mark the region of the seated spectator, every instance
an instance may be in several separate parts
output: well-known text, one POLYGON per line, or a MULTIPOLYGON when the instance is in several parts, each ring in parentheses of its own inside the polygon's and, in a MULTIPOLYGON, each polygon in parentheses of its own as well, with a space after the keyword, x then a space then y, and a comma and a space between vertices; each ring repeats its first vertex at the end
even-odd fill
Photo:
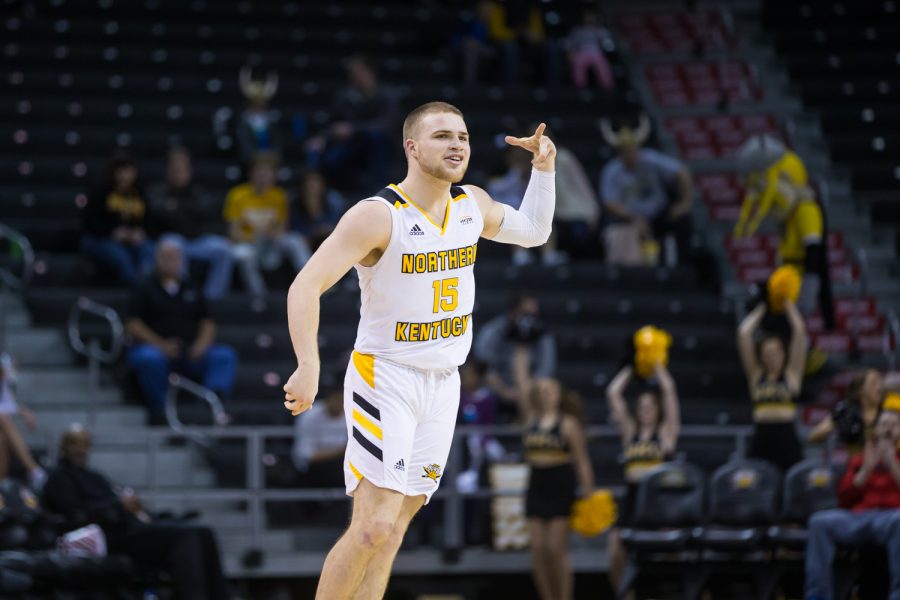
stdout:
MULTIPOLYGON (((572 151, 557 143, 556 172, 556 206, 554 214, 554 228, 557 232, 556 237, 560 249, 571 256, 592 257, 597 256, 596 234, 600 211, 597 195, 592 187, 581 163, 572 151)), ((545 129, 545 134, 553 139, 557 138, 545 129)))
POLYGON ((792 332, 788 348, 781 337, 768 334, 757 341, 754 339, 767 310, 767 304, 761 303, 748 314, 741 323, 738 330, 738 348, 753 405, 754 432, 750 444, 749 456, 766 460, 776 465, 785 473, 804 456, 803 448, 796 430, 797 400, 800 395, 806 358, 807 336, 803 319, 794 303, 787 299, 785 309, 792 332))
POLYGON ((153 231, 157 238, 165 235, 167 239, 172 239, 180 243, 186 260, 208 263, 208 269, 204 292, 209 299, 221 299, 230 288, 233 262, 231 245, 227 238, 220 235, 217 216, 218 211, 211 196, 193 181, 193 169, 190 152, 183 148, 173 148, 168 155, 165 180, 148 188, 147 197, 152 219, 153 231))
POLYGON ((838 488, 839 508, 817 512, 810 518, 805 562, 806 598, 810 600, 826 600, 833 597, 832 563, 838 546, 856 547, 870 544, 884 547, 887 551, 890 576, 890 599, 900 598, 900 457, 897 452, 900 441, 900 413, 883 409, 877 417, 873 438, 866 442, 863 452, 852 458, 838 488))
POLYGON ((345 192, 379 188, 387 178, 394 145, 392 140, 393 122, 396 116, 396 100, 394 92, 379 81, 377 70, 371 61, 364 56, 358 55, 347 60, 347 84, 337 92, 332 103, 333 120, 326 132, 307 141, 311 164, 320 168, 331 185, 345 192))
POLYGON ((101 185, 90 194, 84 212, 84 232, 81 242, 82 253, 99 267, 114 274, 119 283, 131 286, 137 282, 141 275, 152 267, 153 257, 153 243, 148 237, 146 228, 149 218, 147 207, 141 186, 137 164, 130 155, 123 151, 117 151, 107 164, 101 185))
MULTIPOLYGON (((498 399, 485 382, 485 376, 487 372, 487 365, 479 360, 469 361, 459 369, 461 386, 458 423, 466 425, 497 425, 498 399)), ((469 457, 467 468, 458 477, 457 484, 461 491, 474 491, 478 489, 481 471, 488 461, 499 461, 505 456, 505 450, 496 438, 492 435, 480 433, 472 433, 465 438, 469 457)))
POLYGON ((598 86, 608 91, 613 90, 615 86, 615 82, 610 65, 604 53, 604 48, 612 44, 612 39, 608 30, 600 25, 599 19, 596 10, 588 9, 583 12, 581 24, 573 28, 564 41, 564 45, 568 53, 573 81, 577 89, 583 89, 587 87, 589 70, 593 71, 598 86))
POLYGON ((157 252, 155 272, 133 291, 130 314, 126 322, 126 330, 136 343, 128 350, 127 361, 134 370, 148 406, 150 424, 161 424, 165 422, 165 405, 169 373, 175 371, 199 380, 203 385, 223 397, 230 396, 236 375, 237 355, 231 347, 215 343, 216 325, 210 316, 204 297, 189 280, 183 278, 183 259, 180 246, 173 241, 161 241, 157 252))
POLYGON ((268 107, 278 88, 278 75, 274 71, 268 73, 265 81, 254 80, 251 67, 246 66, 241 69, 239 78, 240 88, 247 102, 246 107, 239 117, 235 133, 240 159, 245 165, 261 152, 281 153, 283 149, 283 141, 278 129, 279 113, 268 107))
POLYGON ((267 291, 260 269, 269 271, 279 268, 285 254, 295 270, 299 271, 311 255, 308 245, 300 235, 287 231, 289 212, 286 190, 277 185, 276 178, 278 163, 277 157, 272 154, 259 154, 250 167, 249 181, 234 187, 229 191, 225 203, 223 215, 229 226, 230 236, 235 245, 234 254, 246 285, 254 295, 261 296, 267 291))
MULTIPOLYGON (((617 527, 629 526, 637 500, 637 489, 640 482, 654 467, 671 458, 676 448, 681 426, 679 399, 674 381, 666 367, 657 362, 653 375, 653 387, 645 388, 637 397, 634 412, 629 411, 624 392, 635 375, 633 367, 627 366, 620 370, 607 389, 607 400, 612 418, 619 432, 624 460, 624 477, 626 484, 626 497, 618 506, 617 527)), ((610 565, 609 578, 613 590, 617 590, 626 564, 627 556, 617 528, 610 531, 607 543, 610 565)))
MULTIPOLYGON (((532 167, 530 155, 510 146, 506 151, 505 157, 508 169, 506 173, 489 181, 487 185, 487 191, 496 201, 506 204, 518 209, 521 203, 531 176, 532 167)), ((553 233, 548 242, 540 246, 541 259, 544 265, 553 266, 566 262, 566 257, 556 250, 556 237, 553 233)), ((517 265, 525 265, 533 261, 529 249, 519 246, 512 246, 513 263, 517 265)))
POLYGON ((554 377, 556 369, 556 343, 552 334, 546 330, 540 318, 540 307, 537 298, 527 295, 523 295, 514 299, 505 314, 496 317, 483 325, 474 342, 474 354, 477 359, 488 365, 487 384, 501 399, 510 402, 516 402, 517 392, 513 378, 512 364, 513 350, 519 346, 525 346, 533 356, 529 362, 533 370, 530 375, 534 379, 554 377))
POLYGON ((305 483, 311 487, 344 487, 344 474, 343 461, 348 438, 343 402, 343 389, 337 389, 326 396, 324 401, 316 402, 310 410, 295 419, 295 438, 292 453, 293 462, 298 471, 306 474, 305 483))
POLYGON ((849 386, 846 398, 835 405, 831 415, 826 417, 811 430, 808 436, 809 443, 824 443, 835 431, 841 443, 845 445, 849 455, 853 456, 861 452, 866 441, 871 439, 879 409, 884 398, 884 376, 876 369, 866 369, 856 374, 849 386))
POLYGON ((213 531, 207 527, 183 521, 157 520, 145 510, 138 496, 130 489, 118 494, 104 475, 87 467, 92 438, 87 430, 75 423, 65 431, 61 439, 61 456, 56 467, 52 469, 43 492, 43 500, 47 509, 64 517, 67 532, 93 523, 99 525, 105 534, 109 553, 128 555, 137 565, 149 565, 166 570, 171 575, 176 600, 216 600, 232 598, 222 570, 218 546, 213 531))
POLYGON ((658 151, 641 147, 650 134, 650 121, 642 115, 640 125, 634 130, 626 126, 615 133, 606 121, 602 121, 604 140, 617 149, 618 155, 604 166, 600 182, 601 198, 607 213, 614 219, 606 228, 607 259, 612 263, 633 266, 644 263, 641 247, 649 242, 661 248, 667 265, 672 266, 682 260, 688 249, 691 235, 690 213, 693 203, 693 186, 690 173, 683 163, 658 151), (673 186, 677 188, 677 200, 671 204, 668 190, 673 186))
POLYGON ((486 58, 494 58, 496 51, 489 38, 488 30, 492 9, 492 3, 488 0, 481 0, 475 7, 474 11, 464 11, 462 17, 452 41, 452 46, 461 61, 461 71, 463 83, 467 85, 476 85, 479 81, 479 75, 482 60, 486 58))
POLYGON ((18 413, 29 430, 35 430, 37 423, 34 413, 23 404, 18 402, 15 394, 16 380, 16 371, 14 362, 11 356, 4 352, 0 356, 0 481, 9 475, 9 452, 11 451, 26 469, 29 486, 39 491, 46 481, 47 474, 34 458, 15 422, 12 417, 18 413))
POLYGON ((545 32, 543 9, 538 3, 532 0, 509 0, 503 3, 495 1, 489 2, 484 11, 487 17, 488 38, 499 50, 502 58, 503 82, 507 85, 513 85, 520 82, 520 68, 522 64, 534 66, 532 76, 535 84, 552 86, 559 85, 559 47, 555 40, 549 38, 545 32))
POLYGON ((344 200, 340 193, 328 187, 324 178, 318 171, 308 170, 300 175, 297 190, 298 192, 292 217, 292 229, 303 236, 313 251, 318 248, 322 241, 330 235, 346 208, 344 200))

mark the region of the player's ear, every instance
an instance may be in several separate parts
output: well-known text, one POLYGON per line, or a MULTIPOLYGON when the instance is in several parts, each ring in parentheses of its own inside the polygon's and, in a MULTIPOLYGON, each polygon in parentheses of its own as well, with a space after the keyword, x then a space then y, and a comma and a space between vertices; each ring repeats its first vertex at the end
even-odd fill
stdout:
POLYGON ((416 146, 416 142, 411 138, 405 139, 404 145, 407 155, 411 157, 416 157, 417 153, 416 146))

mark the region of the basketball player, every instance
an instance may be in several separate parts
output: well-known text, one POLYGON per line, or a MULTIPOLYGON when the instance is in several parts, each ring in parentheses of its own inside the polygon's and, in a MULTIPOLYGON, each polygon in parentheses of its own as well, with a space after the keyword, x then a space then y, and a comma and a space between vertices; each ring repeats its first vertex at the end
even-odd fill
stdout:
POLYGON ((299 365, 284 387, 286 408, 295 416, 308 409, 316 398, 320 368, 317 345, 321 295, 354 266, 358 272, 362 303, 358 334, 344 384, 344 402, 349 440, 343 465, 347 492, 354 500, 350 526, 325 559, 316 598, 320 600, 381 599, 384 594, 393 561, 412 518, 438 488, 452 439, 460 394, 458 368, 465 360, 471 346, 474 297, 474 265, 479 237, 530 248, 545 243, 550 235, 555 202, 554 146, 541 124, 530 138, 506 137, 506 142, 533 153, 533 172, 519 210, 496 202, 480 187, 457 185, 465 174, 470 154, 469 136, 461 111, 448 103, 434 102, 419 106, 405 118, 402 143, 409 164, 406 179, 353 206, 297 276, 288 293, 288 326, 299 365))

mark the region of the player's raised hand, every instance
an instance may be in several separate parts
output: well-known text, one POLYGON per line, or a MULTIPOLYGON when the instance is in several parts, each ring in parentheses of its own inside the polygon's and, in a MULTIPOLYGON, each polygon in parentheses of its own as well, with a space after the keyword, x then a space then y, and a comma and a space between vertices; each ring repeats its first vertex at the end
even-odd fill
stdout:
POLYGON ((508 144, 520 147, 531 152, 534 156, 532 163, 535 168, 542 171, 553 171, 555 168, 555 163, 556 149, 554 143, 548 138, 543 135, 546 126, 544 123, 540 123, 531 137, 520 137, 506 136, 505 140, 508 144))
POLYGON ((314 401, 318 391, 318 383, 319 375, 318 370, 306 366, 302 367, 298 367, 290 377, 284 386, 285 398, 284 405, 287 410, 291 412, 292 416, 297 416, 310 408, 314 401))

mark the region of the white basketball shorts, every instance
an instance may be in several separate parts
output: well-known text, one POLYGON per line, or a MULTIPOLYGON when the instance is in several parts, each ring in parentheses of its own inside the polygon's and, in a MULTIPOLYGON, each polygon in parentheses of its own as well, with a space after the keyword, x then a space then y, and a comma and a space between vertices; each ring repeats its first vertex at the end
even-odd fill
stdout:
POLYGON ((460 396, 460 381, 457 369, 435 370, 419 370, 354 351, 344 380, 344 409, 348 432, 348 444, 344 461, 344 471, 347 494, 352 496, 360 480, 364 477, 377 487, 395 490, 407 496, 424 495, 426 504, 440 484, 453 437, 460 396))

